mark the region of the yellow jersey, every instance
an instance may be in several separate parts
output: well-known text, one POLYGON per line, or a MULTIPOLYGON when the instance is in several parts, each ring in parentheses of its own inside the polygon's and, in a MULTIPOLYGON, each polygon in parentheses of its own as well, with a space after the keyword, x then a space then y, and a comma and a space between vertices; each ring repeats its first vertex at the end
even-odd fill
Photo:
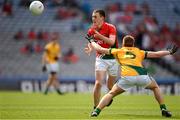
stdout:
POLYGON ((48 43, 45 47, 45 50, 46 54, 45 58, 48 63, 53 63, 57 62, 57 61, 59 57, 60 51, 61 53, 60 49, 60 45, 58 43, 54 42, 52 42, 48 43))
POLYGON ((121 76, 132 76, 143 75, 147 75, 147 72, 143 66, 142 63, 147 54, 147 52, 143 50, 141 50, 135 47, 123 47, 119 49, 114 48, 110 49, 110 53, 113 54, 116 59, 121 66, 121 76))

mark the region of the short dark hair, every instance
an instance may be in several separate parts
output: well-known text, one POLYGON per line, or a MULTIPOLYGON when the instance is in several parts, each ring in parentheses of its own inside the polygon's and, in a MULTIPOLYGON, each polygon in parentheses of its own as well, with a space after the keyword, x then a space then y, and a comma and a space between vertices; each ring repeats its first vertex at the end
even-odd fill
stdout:
POLYGON ((106 17, 105 12, 104 10, 98 9, 96 10, 93 11, 93 12, 101 14, 99 15, 102 16, 105 18, 106 17))
POLYGON ((135 40, 133 36, 129 35, 126 35, 123 39, 123 46, 126 47, 133 47, 134 45, 135 40))

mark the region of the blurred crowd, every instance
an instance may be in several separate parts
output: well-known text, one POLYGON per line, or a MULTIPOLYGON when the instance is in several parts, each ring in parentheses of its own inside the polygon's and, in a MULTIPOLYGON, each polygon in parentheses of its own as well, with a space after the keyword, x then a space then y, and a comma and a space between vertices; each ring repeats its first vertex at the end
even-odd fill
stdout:
MULTIPOLYGON (((136 42, 137 46, 143 49, 148 50, 157 50, 165 48, 172 43, 174 43, 180 46, 180 23, 176 23, 174 28, 165 23, 159 26, 159 21, 156 17, 152 12, 151 8, 147 2, 145 2, 138 4, 132 2, 127 4, 123 4, 120 2, 110 4, 106 5, 104 9, 105 9, 108 17, 108 21, 113 24, 116 25, 120 42, 121 44, 122 37, 127 34, 131 34, 136 38, 136 42), (134 19, 138 17, 142 19, 133 26, 131 25, 134 24, 134 19)), ((92 7, 89 1, 85 0, 79 4, 77 0, 41 0, 49 9, 53 8, 57 8, 56 15, 53 17, 57 20, 62 21, 60 20, 72 19, 78 16, 82 21, 80 25, 76 26, 72 26, 72 32, 76 31, 80 29, 83 30, 87 30, 87 29, 91 23, 91 17, 92 7)), ((26 51, 26 48, 31 49, 28 51, 34 51, 38 52, 42 50, 41 42, 44 41, 46 42, 49 38, 49 33, 45 30, 41 30, 37 33, 33 32, 36 31, 35 28, 30 30, 26 37, 31 41, 37 39, 35 43, 29 42, 22 48, 21 52, 26 51)), ((2 9, 1 15, 5 16, 13 16, 13 0, 5 0, 1 3, 2 9)), ((28 7, 32 0, 19 0, 18 5, 22 7, 28 7)), ((19 30, 14 36, 14 39, 18 40, 23 39, 24 35, 23 30, 19 30)), ((174 61, 180 61, 180 55, 176 54, 173 58, 166 58, 174 61)), ((173 5, 174 14, 179 15, 180 11, 176 5, 173 5)))
POLYGON ((49 32, 46 30, 43 31, 43 30, 36 31, 34 28, 32 28, 29 30, 30 31, 26 33, 22 30, 21 29, 14 34, 14 40, 16 40, 18 42, 23 41, 24 43, 24 44, 20 50, 20 52, 24 54, 35 53, 41 53, 43 49, 43 47, 47 42, 51 40, 53 36, 56 36, 60 41, 60 34, 57 32, 49 32))
MULTIPOLYGON (((174 28, 170 28, 166 23, 160 26, 159 23, 158 19, 154 16, 153 15, 149 6, 148 3, 145 2, 139 5, 138 5, 134 3, 130 3, 123 6, 119 1, 118 3, 116 3, 110 4, 106 6, 106 10, 108 14, 108 20, 112 23, 116 25, 118 32, 119 39, 121 40, 123 36, 129 34, 133 35, 136 39, 137 40, 136 42, 137 46, 143 49, 148 50, 159 50, 167 47, 173 43, 174 43, 180 47, 180 23, 176 23, 175 27, 174 28), (143 18, 139 21, 141 22, 136 23, 134 28, 130 27, 135 17, 139 17, 143 18)), ((164 58, 166 59, 170 59, 173 61, 180 61, 180 57, 177 53, 176 55, 170 58, 164 58)))

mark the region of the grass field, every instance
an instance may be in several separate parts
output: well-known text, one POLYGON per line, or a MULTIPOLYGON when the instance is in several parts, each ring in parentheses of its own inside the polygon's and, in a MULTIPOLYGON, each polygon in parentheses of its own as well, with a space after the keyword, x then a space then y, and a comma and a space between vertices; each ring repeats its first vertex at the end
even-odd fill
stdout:
POLYGON ((167 104, 173 115, 173 118, 167 118, 161 117, 159 107, 152 95, 120 95, 114 99, 113 104, 109 107, 104 109, 101 113, 97 118, 91 118, 90 113, 92 110, 93 105, 92 104, 92 97, 90 93, 85 94, 83 93, 80 94, 72 93, 61 96, 57 94, 53 93, 53 94, 44 95, 40 93, 27 94, 18 92, 0 92, 0 119, 31 119, 54 119, 75 120, 73 119, 80 120, 98 119, 109 120, 128 120, 132 119, 139 120, 145 120, 150 119, 148 120, 176 119, 180 120, 180 96, 164 96, 167 104))

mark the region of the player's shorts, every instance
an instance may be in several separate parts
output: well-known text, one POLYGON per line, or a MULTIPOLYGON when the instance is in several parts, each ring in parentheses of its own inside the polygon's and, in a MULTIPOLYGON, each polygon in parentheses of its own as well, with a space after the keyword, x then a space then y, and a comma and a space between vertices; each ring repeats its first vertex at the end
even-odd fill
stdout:
POLYGON ((58 62, 49 64, 46 65, 48 73, 55 73, 59 72, 59 66, 58 62))
POLYGON ((155 80, 153 78, 148 75, 140 75, 136 76, 126 76, 122 77, 118 80, 116 84, 121 88, 124 90, 127 90, 135 86, 137 86, 145 88, 153 81, 151 80, 155 80))
POLYGON ((119 66, 118 62, 114 59, 106 59, 96 58, 95 67, 95 71, 99 71, 97 70, 102 71, 107 71, 108 74, 112 76, 117 76, 118 74, 118 70, 119 66))

